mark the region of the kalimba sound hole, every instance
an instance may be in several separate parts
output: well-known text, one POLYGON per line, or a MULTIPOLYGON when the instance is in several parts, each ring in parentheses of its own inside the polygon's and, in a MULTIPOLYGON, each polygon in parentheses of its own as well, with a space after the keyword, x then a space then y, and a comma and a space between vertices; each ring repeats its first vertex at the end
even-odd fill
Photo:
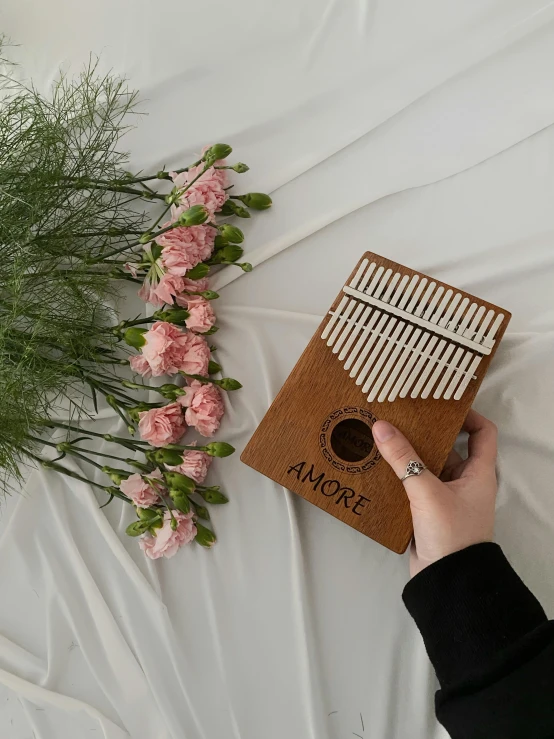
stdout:
POLYGON ((342 460, 348 462, 359 462, 370 455, 374 447, 374 442, 371 429, 368 425, 359 419, 355 418, 349 418, 338 423, 331 432, 330 442, 333 452, 342 460))

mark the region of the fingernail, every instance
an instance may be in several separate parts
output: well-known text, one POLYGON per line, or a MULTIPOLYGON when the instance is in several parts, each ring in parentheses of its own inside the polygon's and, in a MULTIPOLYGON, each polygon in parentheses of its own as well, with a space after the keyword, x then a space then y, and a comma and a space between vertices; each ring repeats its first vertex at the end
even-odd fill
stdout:
POLYGON ((375 423, 372 428, 372 432, 375 439, 380 443, 385 442, 391 439, 394 435, 396 430, 391 424, 385 421, 381 420, 375 423))

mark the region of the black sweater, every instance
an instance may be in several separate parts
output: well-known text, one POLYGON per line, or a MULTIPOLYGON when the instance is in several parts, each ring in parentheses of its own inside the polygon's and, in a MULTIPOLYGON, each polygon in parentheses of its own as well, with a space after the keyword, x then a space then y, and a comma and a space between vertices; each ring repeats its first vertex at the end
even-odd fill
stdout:
POLYGON ((428 654, 436 672, 441 688, 436 694, 435 706, 438 719, 454 739, 554 739, 554 622, 548 620, 540 604, 511 567, 498 544, 483 543, 450 555, 423 570, 408 583, 403 594, 404 602, 422 634, 428 654))

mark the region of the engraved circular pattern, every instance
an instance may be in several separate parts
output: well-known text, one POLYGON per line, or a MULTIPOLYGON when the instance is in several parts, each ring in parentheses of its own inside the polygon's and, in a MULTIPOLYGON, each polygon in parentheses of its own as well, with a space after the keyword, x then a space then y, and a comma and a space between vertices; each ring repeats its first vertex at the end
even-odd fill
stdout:
POLYGON ((352 406, 337 409, 327 416, 321 427, 319 437, 319 446, 324 458, 335 469, 350 474, 359 474, 366 472, 377 464, 381 456, 375 444, 368 456, 358 462, 347 462, 336 455, 331 444, 331 436, 335 426, 348 419, 358 419, 371 428, 378 418, 368 410, 352 406))

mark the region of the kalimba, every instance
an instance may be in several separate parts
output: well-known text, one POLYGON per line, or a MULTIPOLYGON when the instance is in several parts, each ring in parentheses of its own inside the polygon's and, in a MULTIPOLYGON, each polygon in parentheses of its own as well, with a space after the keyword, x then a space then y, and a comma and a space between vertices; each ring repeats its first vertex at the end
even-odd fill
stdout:
POLYGON ((359 262, 243 452, 242 461, 395 552, 404 552, 412 536, 412 524, 408 501, 402 484, 382 459, 374 443, 370 428, 377 419, 385 419, 399 428, 410 440, 430 471, 439 475, 511 317, 510 313, 470 294, 369 252, 359 262))

